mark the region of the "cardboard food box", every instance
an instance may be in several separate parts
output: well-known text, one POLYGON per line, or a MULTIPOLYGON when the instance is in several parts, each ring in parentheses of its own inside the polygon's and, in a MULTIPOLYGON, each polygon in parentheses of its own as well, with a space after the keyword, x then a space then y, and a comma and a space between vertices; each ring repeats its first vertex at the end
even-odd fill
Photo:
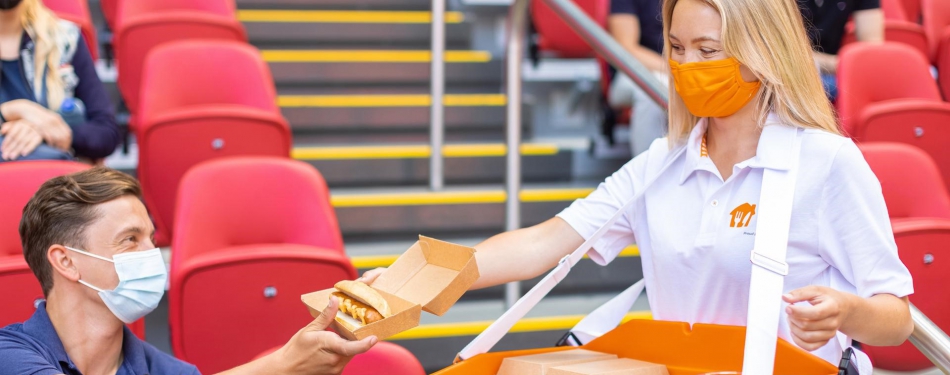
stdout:
MULTIPOLYGON (((382 340, 420 325, 421 310, 440 316, 449 310, 479 277, 473 248, 458 245, 426 237, 420 236, 418 241, 403 254, 382 274, 370 285, 385 298, 391 307, 393 315, 377 322, 368 324, 353 331, 349 330, 334 320, 331 324, 331 328, 344 337, 351 340, 359 340, 372 335, 382 340)), ((328 306, 330 294, 336 291, 335 287, 302 295, 301 299, 308 307, 312 316, 317 317, 328 306)))
POLYGON ((669 375, 666 365, 664 365, 624 358, 601 361, 552 367, 545 375, 669 375))
POLYGON ((497 375, 551 375, 550 369, 559 366, 577 364, 614 359, 617 359, 616 355, 581 349, 570 350, 516 357, 505 358, 502 363, 497 375))

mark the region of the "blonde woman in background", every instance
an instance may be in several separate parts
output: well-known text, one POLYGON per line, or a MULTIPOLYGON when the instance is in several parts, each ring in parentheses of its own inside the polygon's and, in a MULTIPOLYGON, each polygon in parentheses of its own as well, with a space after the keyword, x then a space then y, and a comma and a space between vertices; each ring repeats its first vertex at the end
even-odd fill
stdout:
POLYGON ((0 120, 0 161, 35 159, 70 159, 75 156, 87 159, 100 159, 112 153, 121 140, 110 100, 96 73, 94 62, 77 26, 69 22, 57 19, 39 0, 0 0, 0 120))
MULTIPOLYGON (((913 291, 911 276, 899 259, 879 183, 853 142, 841 135, 812 59, 812 54, 797 4, 792 0, 666 0, 663 8, 665 53, 670 65, 669 139, 661 139, 610 177, 585 199, 578 200, 551 220, 532 227, 497 235, 475 247, 480 276, 475 289, 539 276, 584 242, 633 196, 644 194, 594 245, 589 258, 602 265, 611 262, 629 243, 638 243, 650 306, 654 319, 746 326, 751 272, 750 255, 756 231, 763 173, 766 168, 789 169, 796 138, 801 141, 787 252, 788 275, 784 279, 784 304, 778 332, 780 337, 836 365, 845 349, 836 338, 883 346, 903 343, 913 330, 907 298, 913 291)), ((867 356, 857 351, 860 374, 872 374, 867 356)), ((365 273, 363 280, 371 283, 381 271, 365 273)))

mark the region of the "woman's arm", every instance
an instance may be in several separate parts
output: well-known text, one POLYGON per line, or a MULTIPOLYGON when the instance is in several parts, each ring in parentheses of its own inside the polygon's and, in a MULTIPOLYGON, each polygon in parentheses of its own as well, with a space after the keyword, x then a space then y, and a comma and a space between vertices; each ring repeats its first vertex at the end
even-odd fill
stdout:
POLYGON ((841 331, 853 339, 866 344, 877 346, 893 346, 902 344, 910 335, 914 327, 911 319, 907 297, 899 298, 890 294, 878 294, 868 298, 863 298, 853 294, 839 291, 827 287, 811 286, 793 291, 782 297, 784 301, 791 304, 807 301, 808 304, 790 305, 786 307, 793 339, 797 345, 807 350, 815 350, 823 346, 833 339, 837 331, 841 331))
MULTIPOLYGON (((569 224, 559 217, 555 217, 537 225, 496 235, 475 246, 476 252, 475 256, 480 277, 470 289, 478 289, 502 284, 508 282, 524 280, 538 276, 554 267, 560 259, 569 254, 583 243, 584 239, 569 224)), ((386 268, 379 268, 365 272, 358 280, 371 285, 386 268)))
POLYGON ((554 267, 560 259, 569 254, 583 243, 584 239, 563 219, 556 217, 534 226, 500 234, 490 238, 476 246, 476 259, 480 276, 471 289, 484 288, 509 282, 530 279, 538 276, 554 267))
POLYGON ((86 109, 86 122, 74 128, 72 145, 77 155, 93 159, 103 158, 113 153, 121 140, 120 134, 113 111, 113 105, 106 92, 97 74, 94 63, 84 40, 80 37, 78 42, 77 49, 72 61, 74 71, 80 81, 75 89, 75 96, 82 101, 86 109))

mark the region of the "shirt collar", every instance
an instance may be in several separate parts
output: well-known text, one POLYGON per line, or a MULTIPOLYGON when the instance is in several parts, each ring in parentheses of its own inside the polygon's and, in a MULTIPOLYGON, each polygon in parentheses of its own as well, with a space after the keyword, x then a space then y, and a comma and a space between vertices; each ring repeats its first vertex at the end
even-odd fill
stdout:
MULTIPOLYGON (((48 346, 56 360, 73 370, 77 370, 75 364, 70 360, 60 339, 51 322, 46 309, 46 301, 39 303, 33 315, 23 325, 23 331, 48 346)), ((128 366, 135 375, 141 375, 148 374, 148 368, 143 344, 127 327, 123 327, 123 345, 122 349, 123 359, 123 366, 128 366)), ((121 368, 117 373, 122 373, 121 368)))
MULTIPOLYGON (((780 170, 788 170, 791 161, 790 157, 799 128, 784 124, 776 114, 770 113, 767 117, 757 147, 756 156, 737 165, 755 168, 766 168, 780 170)), ((686 147, 686 158, 680 180, 680 184, 684 183, 696 170, 700 169, 703 159, 708 157, 705 153, 705 136, 707 128, 707 118, 701 118, 693 128, 687 140, 686 147)))

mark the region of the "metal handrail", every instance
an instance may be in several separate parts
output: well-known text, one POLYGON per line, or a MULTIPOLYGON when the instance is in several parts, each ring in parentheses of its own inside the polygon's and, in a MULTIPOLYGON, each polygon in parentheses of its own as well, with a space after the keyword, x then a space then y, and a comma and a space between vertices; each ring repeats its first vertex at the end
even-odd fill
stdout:
POLYGON ((445 50, 445 0, 432 0, 431 21, 430 100, 430 189, 434 191, 442 190, 444 186, 443 146, 444 142, 444 105, 443 101, 445 82, 444 54, 445 50))
POLYGON ((911 316, 914 323, 914 330, 909 339, 912 344, 923 354, 938 368, 945 374, 950 374, 950 337, 930 320, 930 319, 912 304, 910 306, 911 316))
MULTIPOLYGON (((520 200, 518 194, 520 188, 521 166, 520 161, 522 85, 521 74, 528 6, 529 0, 515 0, 509 9, 506 70, 507 78, 507 154, 506 193, 506 231, 517 230, 520 226, 520 200)), ((595 52, 613 66, 629 76, 650 98, 663 108, 668 108, 668 96, 665 90, 648 70, 625 50, 600 26, 570 0, 543 0, 551 9, 591 46, 595 52)), ((945 374, 950 375, 950 337, 912 304, 910 309, 915 329, 908 340, 945 374)), ((506 287, 505 299, 507 306, 513 305, 520 296, 518 283, 509 283, 506 287)))

